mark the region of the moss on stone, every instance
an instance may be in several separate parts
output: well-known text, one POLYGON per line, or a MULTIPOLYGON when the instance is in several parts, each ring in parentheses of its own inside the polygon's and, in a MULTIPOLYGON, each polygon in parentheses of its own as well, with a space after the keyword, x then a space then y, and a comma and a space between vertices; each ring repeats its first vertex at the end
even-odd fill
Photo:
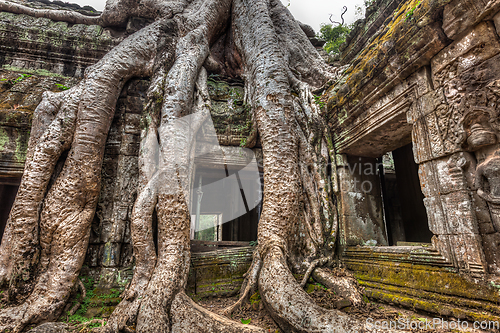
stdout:
POLYGON ((26 69, 8 65, 4 65, 3 64, 2 69, 9 71, 26 73, 31 74, 42 76, 53 77, 58 77, 67 79, 71 79, 68 77, 66 77, 56 73, 54 73, 44 69, 36 69, 38 70, 26 69))
POLYGON ((6 149, 5 148, 5 147, 10 140, 8 133, 4 130, 5 129, 0 128, 0 152, 6 149))

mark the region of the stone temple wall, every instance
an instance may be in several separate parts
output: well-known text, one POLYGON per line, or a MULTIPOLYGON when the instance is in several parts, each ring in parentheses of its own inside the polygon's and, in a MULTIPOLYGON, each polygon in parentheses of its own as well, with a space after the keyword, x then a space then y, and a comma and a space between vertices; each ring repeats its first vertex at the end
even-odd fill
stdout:
MULTIPOLYGON (((380 0, 375 3, 377 10, 369 10, 365 21, 361 22, 349 38, 350 43, 344 47, 339 61, 349 65, 341 80, 328 91, 328 108, 337 156, 336 161, 341 243, 344 264, 354 272, 372 297, 439 314, 476 320, 500 316, 498 304, 500 269, 499 177, 500 155, 499 99, 500 95, 500 1, 470 0, 438 1, 390 1, 380 0), (420 188, 426 220, 420 228, 429 228, 432 238, 414 243, 403 241, 388 247, 392 235, 386 207, 379 193, 384 184, 383 176, 365 171, 387 153, 398 151, 408 145, 412 145, 416 179, 420 188), (354 166, 363 164, 363 172, 353 172, 354 166)), ((399 186, 400 199, 414 189, 399 186)), ((401 172, 396 162, 396 175, 401 172)))

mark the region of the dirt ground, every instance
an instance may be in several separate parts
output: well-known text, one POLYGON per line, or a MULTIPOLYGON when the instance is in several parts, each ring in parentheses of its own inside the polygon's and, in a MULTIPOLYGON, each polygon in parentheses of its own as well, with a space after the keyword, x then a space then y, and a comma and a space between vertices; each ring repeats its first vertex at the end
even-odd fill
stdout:
MULTIPOLYGON (((417 312, 367 300, 367 302, 364 308, 359 308, 347 307, 340 310, 364 322, 370 319, 370 323, 381 322, 379 323, 392 321, 398 323, 398 321, 405 323, 414 323, 415 326, 422 322, 421 327, 425 327, 426 320, 432 329, 409 329, 404 331, 411 332, 431 332, 435 333, 456 332, 489 333, 500 332, 499 330, 492 329, 482 330, 473 328, 473 323, 460 321, 460 327, 456 328, 453 323, 457 323, 459 319, 451 318, 443 318, 445 327, 438 323, 432 328, 433 319, 432 315, 417 312)), ((251 303, 244 304, 243 308, 233 313, 232 319, 238 321, 246 321, 250 320, 250 324, 265 328, 268 333, 288 333, 279 329, 260 301, 256 300, 255 294, 251 303)), ((308 290, 309 294, 319 305, 330 309, 335 308, 336 303, 339 299, 334 293, 319 286, 309 285, 308 290)), ((209 298, 198 301, 198 304, 216 313, 221 313, 224 308, 233 304, 237 300, 236 296, 228 298, 209 298)), ((388 328, 387 332, 392 332, 388 328)))
MULTIPOLYGON (((486 333, 500 333, 498 329, 474 329, 474 323, 460 321, 454 318, 442 318, 445 326, 440 324, 432 326, 434 320, 433 315, 396 307, 386 304, 376 302, 366 299, 363 307, 345 307, 345 302, 330 290, 316 283, 306 285, 306 290, 318 305, 328 309, 340 308, 341 311, 363 322, 374 324, 392 323, 396 325, 402 323, 406 325, 417 325, 423 328, 400 330, 406 332, 430 332, 434 333, 457 332, 486 333), (430 325, 426 330, 425 326, 426 322, 430 325), (456 323, 461 323, 460 327, 455 327, 456 323)), ((250 299, 242 308, 233 312, 232 319, 236 321, 261 327, 269 333, 289 333, 280 330, 265 308, 257 292, 250 299)), ((216 313, 221 314, 223 310, 237 301, 238 296, 224 298, 220 297, 206 298, 197 301, 198 304, 216 313)), ((90 333, 93 327, 98 327, 105 323, 107 318, 102 318, 83 323, 59 320, 67 324, 66 328, 68 332, 90 333)), ((389 327, 386 332, 394 332, 389 327)), ((34 327, 27 327, 26 331, 34 327)))

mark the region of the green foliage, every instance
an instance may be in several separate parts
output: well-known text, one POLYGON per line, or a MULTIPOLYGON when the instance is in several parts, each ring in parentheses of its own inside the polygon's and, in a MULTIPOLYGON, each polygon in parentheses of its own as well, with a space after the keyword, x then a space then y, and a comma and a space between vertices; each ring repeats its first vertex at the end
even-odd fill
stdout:
POLYGON ((66 90, 70 89, 70 88, 62 84, 57 83, 55 84, 60 90, 64 90, 62 91, 66 90))
MULTIPOLYGON (((93 278, 88 276, 81 276, 80 278, 86 290, 86 297, 82 300, 81 301, 81 305, 80 307, 74 315, 68 318, 68 321, 71 321, 71 318, 75 316, 74 320, 78 321, 82 321, 75 318, 80 317, 85 318, 84 316, 92 302, 91 301, 92 298, 95 297, 94 290, 94 284, 95 282, 93 278)), ((75 304, 80 297, 80 294, 79 293, 74 301, 75 304)))
POLYGON ((199 223, 200 231, 195 231, 195 239, 205 241, 217 241, 217 229, 216 225, 218 220, 218 216, 213 214, 207 214, 203 215, 200 215, 199 219, 199 223))
POLYGON ((119 298, 121 294, 120 290, 114 289, 110 289, 111 293, 109 294, 103 294, 98 296, 98 298, 103 299, 119 298))
POLYGON ((321 100, 321 96, 314 95, 314 99, 315 99, 314 103, 318 105, 321 109, 322 108, 327 104, 321 100))
POLYGON ((251 320, 251 318, 249 319, 245 319, 241 318, 241 323, 246 325, 250 324, 251 320))
POLYGON ((81 276, 80 278, 87 292, 87 295, 90 293, 88 292, 92 293, 92 290, 95 282, 93 277, 85 276, 81 276))
POLYGON ((253 304, 260 301, 261 299, 260 293, 258 291, 254 293, 250 298, 251 305, 252 304, 253 304))
POLYGON ((326 291, 328 290, 328 288, 320 283, 317 283, 316 281, 315 285, 322 289, 326 291))
POLYGON ((339 49, 341 44, 345 42, 346 38, 352 29, 345 25, 339 25, 335 27, 331 24, 322 24, 320 30, 319 37, 327 41, 324 47, 325 51, 331 54, 335 55, 340 53, 339 49))
POLYGON ((20 76, 15 79, 0 79, 0 81, 5 81, 12 85, 13 85, 24 80, 25 79, 30 77, 33 75, 25 74, 20 74, 20 76))
POLYGON ((245 147, 247 143, 247 138, 242 138, 240 141, 240 147, 245 147))
POLYGON ((254 247, 258 245, 258 241, 256 240, 254 241, 250 241, 249 244, 250 246, 254 247))
MULTIPOLYGON (((100 318, 87 318, 78 314, 74 314, 76 315, 69 316, 67 322, 70 323, 79 323, 79 324, 88 322, 94 319, 102 319, 100 318)), ((85 325, 86 328, 92 328, 101 327, 101 323, 97 322, 95 323, 90 323, 85 325)))

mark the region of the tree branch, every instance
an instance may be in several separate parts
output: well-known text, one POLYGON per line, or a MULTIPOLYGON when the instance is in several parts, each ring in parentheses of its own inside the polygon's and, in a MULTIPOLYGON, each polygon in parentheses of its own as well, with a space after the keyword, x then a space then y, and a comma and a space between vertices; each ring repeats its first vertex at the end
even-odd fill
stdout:
POLYGON ((32 8, 16 3, 4 0, 0 0, 0 11, 4 11, 13 13, 18 14, 23 14, 28 15, 34 17, 41 17, 50 19, 56 21, 62 21, 74 24, 97 25, 103 25, 103 23, 100 15, 98 16, 87 16, 80 13, 69 10, 38 9, 32 8))

